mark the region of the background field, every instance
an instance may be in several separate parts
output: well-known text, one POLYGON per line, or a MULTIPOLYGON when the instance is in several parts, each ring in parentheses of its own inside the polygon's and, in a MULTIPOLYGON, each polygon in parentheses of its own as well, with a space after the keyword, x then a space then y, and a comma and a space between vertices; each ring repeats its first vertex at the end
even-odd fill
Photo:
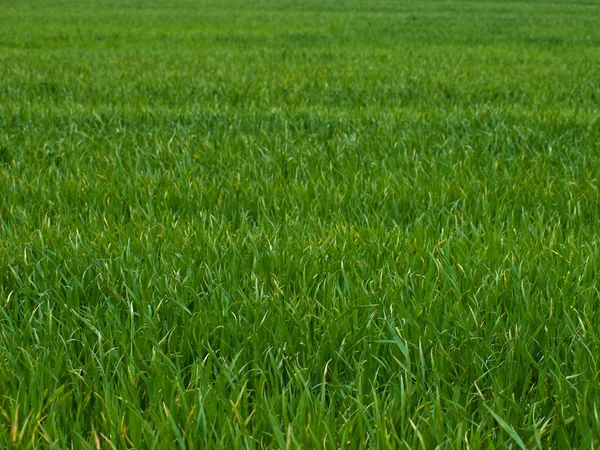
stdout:
POLYGON ((34 1, 0 0, 0 448, 435 448, 595 448, 600 445, 600 191, 600 3, 593 1, 534 1, 234 0, 214 1, 90 0, 34 1))

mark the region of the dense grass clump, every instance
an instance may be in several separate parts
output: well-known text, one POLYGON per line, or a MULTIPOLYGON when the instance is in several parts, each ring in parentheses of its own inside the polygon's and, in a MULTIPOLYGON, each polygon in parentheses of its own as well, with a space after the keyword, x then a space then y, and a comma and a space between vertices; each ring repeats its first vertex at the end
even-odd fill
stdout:
POLYGON ((51 448, 596 448, 600 443, 600 191, 600 93, 600 4, 593 1, 538 1, 252 0, 110 0, 92 1, 0 0, 0 448, 51 448))

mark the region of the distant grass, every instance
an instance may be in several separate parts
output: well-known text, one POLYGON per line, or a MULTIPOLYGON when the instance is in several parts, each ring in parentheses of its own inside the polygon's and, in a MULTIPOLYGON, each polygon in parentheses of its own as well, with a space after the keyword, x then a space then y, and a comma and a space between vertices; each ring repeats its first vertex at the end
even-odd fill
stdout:
POLYGON ((600 198, 598 176, 600 172, 600 3, 592 2, 309 0, 298 1, 0 1, 0 448, 418 448, 594 448, 600 445, 600 198))

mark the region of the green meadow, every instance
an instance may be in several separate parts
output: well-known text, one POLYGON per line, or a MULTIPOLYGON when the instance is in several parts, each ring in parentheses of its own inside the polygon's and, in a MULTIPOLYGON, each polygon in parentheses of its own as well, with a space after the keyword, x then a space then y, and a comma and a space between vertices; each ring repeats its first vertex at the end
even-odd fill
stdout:
POLYGON ((600 3, 594 0, 169 0, 0 0, 0 448, 13 449, 389 449, 594 449, 600 445, 600 3))

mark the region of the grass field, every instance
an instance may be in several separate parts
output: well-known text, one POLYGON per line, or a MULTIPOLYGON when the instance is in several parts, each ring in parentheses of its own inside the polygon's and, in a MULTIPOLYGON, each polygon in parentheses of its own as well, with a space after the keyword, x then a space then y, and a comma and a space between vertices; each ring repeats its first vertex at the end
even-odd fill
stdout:
POLYGON ((600 1, 200 0, 0 0, 0 448, 108 449, 231 448, 599 448, 600 437, 600 1))

